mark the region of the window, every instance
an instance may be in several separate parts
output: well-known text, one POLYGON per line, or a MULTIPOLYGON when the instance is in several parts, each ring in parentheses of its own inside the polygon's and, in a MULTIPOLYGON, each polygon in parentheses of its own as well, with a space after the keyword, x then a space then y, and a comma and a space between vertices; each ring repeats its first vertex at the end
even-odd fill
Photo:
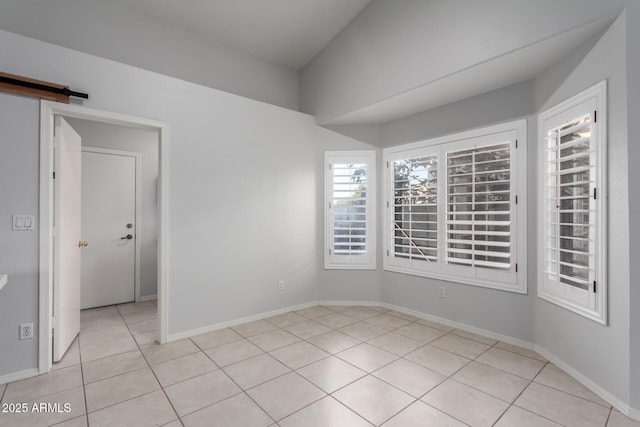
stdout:
POLYGON ((325 269, 376 269, 375 216, 376 174, 376 151, 334 151, 325 153, 326 178, 325 185, 325 269))
POLYGON ((539 266, 541 281, 538 292, 540 297, 606 325, 606 208, 605 204, 606 150, 606 82, 603 82, 539 115, 541 180, 540 185, 540 215, 539 266))
POLYGON ((467 265, 498 269, 509 269, 511 265, 511 252, 510 248, 511 232, 510 226, 511 214, 511 180, 510 171, 511 147, 509 143, 494 145, 447 153, 448 180, 447 185, 447 262, 451 264, 467 265))
POLYGON ((415 261, 430 263, 437 262, 438 256, 437 231, 437 184, 438 160, 436 155, 425 155, 420 157, 406 159, 394 160, 392 165, 393 171, 393 241, 393 252, 397 258, 406 260, 405 264, 410 265, 415 261))
POLYGON ((384 268, 388 270, 493 288, 526 293, 526 266, 518 264, 518 258, 526 259, 526 121, 520 121, 384 150, 386 210, 384 268))

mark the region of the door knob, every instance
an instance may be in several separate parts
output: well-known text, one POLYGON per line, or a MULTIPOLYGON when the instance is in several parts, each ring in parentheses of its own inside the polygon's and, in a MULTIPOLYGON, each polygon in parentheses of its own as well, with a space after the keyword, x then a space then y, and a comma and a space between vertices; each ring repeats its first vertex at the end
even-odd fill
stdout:
POLYGON ((121 240, 129 240, 133 239, 133 235, 131 234, 129 234, 123 237, 121 237, 121 240))
POLYGON ((78 243, 78 247, 84 247, 88 246, 88 242, 84 241, 79 241, 78 243))

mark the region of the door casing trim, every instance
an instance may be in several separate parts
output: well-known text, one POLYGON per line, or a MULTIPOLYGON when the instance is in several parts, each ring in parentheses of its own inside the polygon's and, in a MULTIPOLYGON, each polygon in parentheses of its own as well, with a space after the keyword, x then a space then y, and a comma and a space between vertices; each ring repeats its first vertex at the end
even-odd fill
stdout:
POLYGON ((53 250, 53 204, 54 200, 53 185, 53 137, 54 115, 141 129, 158 131, 158 152, 159 156, 158 177, 158 291, 157 299, 158 311, 158 341, 166 344, 168 333, 168 234, 169 226, 168 215, 169 187, 168 176, 169 128, 166 123, 154 120, 99 110, 73 104, 65 104, 44 100, 40 101, 40 168, 39 191, 39 313, 38 334, 39 338, 38 369, 40 374, 49 373, 52 365, 52 338, 53 250))

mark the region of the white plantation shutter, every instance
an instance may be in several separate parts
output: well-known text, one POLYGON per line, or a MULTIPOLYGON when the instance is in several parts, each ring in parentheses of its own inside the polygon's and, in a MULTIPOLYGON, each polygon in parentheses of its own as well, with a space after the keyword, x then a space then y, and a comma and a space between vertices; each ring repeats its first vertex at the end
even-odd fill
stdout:
POLYGON ((333 253, 339 255, 357 255, 366 253, 367 239, 366 233, 367 225, 367 163, 332 163, 331 167, 332 177, 332 197, 330 209, 332 217, 333 234, 333 253))
POLYGON ((436 262, 438 257, 437 250, 438 229, 437 176, 437 155, 393 161, 393 231, 394 235, 393 250, 394 257, 427 262, 436 262))
POLYGON ((549 131, 547 135, 547 198, 546 202, 548 226, 546 232, 546 273, 549 279, 586 290, 591 288, 595 275, 595 205, 591 198, 596 195, 595 179, 596 157, 591 142, 591 117, 588 115, 577 119, 559 128, 549 131))
POLYGON ((447 226, 446 243, 447 263, 495 269, 511 269, 511 252, 512 189, 511 176, 511 146, 508 142, 500 144, 447 152, 447 203, 446 222, 447 226))
POLYGON ((325 195, 326 211, 325 216, 326 220, 325 237, 326 243, 325 268, 375 268, 375 239, 374 235, 375 213, 374 205, 375 195, 375 151, 363 151, 361 152, 327 152, 325 156, 326 170, 325 195))
POLYGON ((539 262, 543 280, 538 292, 539 296, 550 301, 601 323, 606 323, 606 215, 604 194, 606 174, 606 86, 603 82, 541 114, 539 119, 542 150, 540 158, 541 167, 540 216, 541 227, 539 262))

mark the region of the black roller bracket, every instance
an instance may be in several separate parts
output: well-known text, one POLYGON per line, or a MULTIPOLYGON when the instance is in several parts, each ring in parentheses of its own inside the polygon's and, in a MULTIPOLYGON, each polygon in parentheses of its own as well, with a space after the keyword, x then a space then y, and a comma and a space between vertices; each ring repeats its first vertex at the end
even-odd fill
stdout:
POLYGON ((7 77, 0 76, 0 83, 5 83, 14 85, 24 87, 30 88, 38 90, 46 91, 67 96, 78 97, 78 98, 89 99, 89 94, 73 91, 67 88, 59 88, 41 84, 24 81, 7 77))

